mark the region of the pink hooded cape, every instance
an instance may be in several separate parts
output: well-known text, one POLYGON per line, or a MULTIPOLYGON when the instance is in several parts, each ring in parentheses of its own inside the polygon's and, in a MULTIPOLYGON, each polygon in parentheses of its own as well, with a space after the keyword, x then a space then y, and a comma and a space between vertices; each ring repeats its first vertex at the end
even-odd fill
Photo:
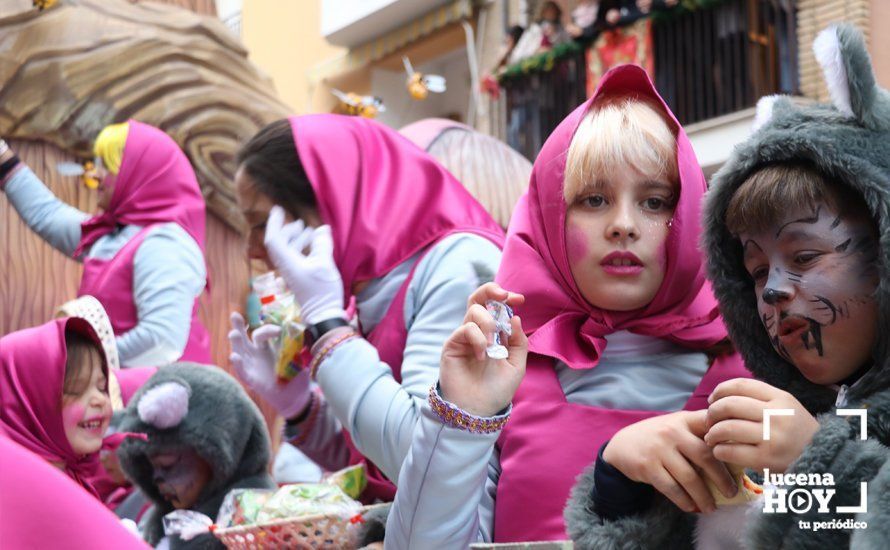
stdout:
POLYGON ((83 457, 77 456, 68 442, 62 419, 62 398, 67 356, 65 340, 65 328, 72 329, 93 339, 98 345, 100 340, 86 320, 78 318, 60 318, 40 326, 10 333, 0 339, 0 427, 9 439, 49 462, 63 462, 67 473, 93 495, 98 495, 87 479, 93 476, 98 466, 98 452, 83 457))
POLYGON ((10 439, 0 427, 0 529, 0 547, 11 549, 66 548, 87 548, 99 550, 124 550, 149 548, 139 538, 126 530, 117 517, 95 499, 81 490, 76 483, 41 458, 10 439))
MULTIPOLYGON (((515 396, 512 417, 498 441, 502 471, 498 486, 495 532, 495 541, 550 540, 567 538, 561 512, 577 475, 595 459, 598 449, 618 430, 637 421, 669 411, 636 411, 599 408, 567 403, 553 367, 556 359, 575 369, 594 369, 606 345, 605 336, 620 330, 666 339, 692 350, 704 350, 728 338, 709 284, 704 278, 703 258, 698 249, 700 204, 707 185, 686 134, 657 93, 643 68, 625 64, 606 73, 593 97, 570 114, 549 137, 536 160, 528 193, 521 198, 512 218, 497 281, 508 290, 524 294, 527 300, 518 310, 529 338, 530 353, 526 375, 515 396), (652 302, 641 310, 617 313, 593 307, 582 297, 572 276, 566 251, 565 229, 566 209, 563 187, 567 151, 579 123, 602 94, 647 96, 662 106, 676 130, 680 194, 666 242, 666 271, 663 283, 652 302)), ((736 354, 716 359, 685 408, 702 409, 712 388, 725 379, 748 375, 736 354)))
POLYGON ((73 256, 78 257, 85 253, 96 240, 114 230, 118 226, 135 225, 145 227, 155 224, 174 222, 180 225, 197 243, 203 252, 205 241, 205 203, 193 170, 186 156, 173 139, 161 130, 131 119, 121 164, 108 210, 89 219, 82 223, 82 238, 73 256))
POLYGON ((381 277, 415 254, 450 234, 459 232, 476 233, 502 246, 504 233, 487 212, 452 175, 429 155, 392 129, 365 118, 328 114, 290 117, 298 155, 314 191, 322 221, 331 226, 334 243, 334 259, 343 279, 345 301, 350 300, 352 284, 381 277))
MULTIPOLYGON (((406 260, 453 233, 473 233, 489 239, 499 247, 503 246, 503 232, 487 212, 451 174, 432 157, 393 130, 367 119, 335 115, 309 115, 290 118, 298 155, 314 191, 322 222, 330 225, 334 244, 334 259, 343 279, 345 307, 350 300, 353 283, 380 278, 406 260)), ((396 380, 401 382, 401 366, 407 334, 405 326, 403 308, 406 291, 413 275, 413 269, 376 328, 364 337, 377 349, 380 359, 390 367, 396 380)), ((350 450, 350 464, 366 463, 369 483, 362 496, 370 503, 375 499, 392 500, 396 488, 377 468, 360 454, 346 434, 350 450)))

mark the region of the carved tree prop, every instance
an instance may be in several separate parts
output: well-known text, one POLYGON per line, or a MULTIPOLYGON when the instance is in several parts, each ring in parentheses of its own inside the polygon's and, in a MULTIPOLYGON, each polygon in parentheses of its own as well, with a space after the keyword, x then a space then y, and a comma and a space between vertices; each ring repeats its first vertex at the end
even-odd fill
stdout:
POLYGON ((63 0, 41 12, 25 0, 0 0, 0 101, 0 137, 45 140, 82 157, 91 157, 91 142, 105 125, 133 118, 162 128, 180 144, 195 168, 209 208, 234 227, 240 227, 232 186, 235 153, 240 144, 268 122, 288 115, 290 111, 275 95, 271 81, 247 60, 247 53, 232 33, 216 18, 199 15, 175 6, 119 0, 63 0))

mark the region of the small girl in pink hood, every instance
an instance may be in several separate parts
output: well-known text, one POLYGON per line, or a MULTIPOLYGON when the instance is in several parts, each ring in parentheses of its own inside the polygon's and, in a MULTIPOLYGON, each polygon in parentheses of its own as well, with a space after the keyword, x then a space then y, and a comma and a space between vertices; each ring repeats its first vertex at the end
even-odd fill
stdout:
POLYGON ((87 479, 95 474, 99 454, 112 413, 109 391, 107 362, 99 338, 86 320, 72 317, 53 320, 43 325, 11 333, 0 339, 0 427, 8 438, 62 470, 96 497, 96 491, 87 479))
MULTIPOLYGON (((512 218, 497 281, 483 286, 470 299, 464 325, 455 331, 442 350, 439 385, 432 387, 397 485, 399 490, 387 524, 387 548, 465 547, 478 540, 504 542, 568 539, 562 511, 577 476, 605 452, 614 478, 624 474, 658 488, 684 509, 709 510, 714 504, 703 478, 709 478, 729 494, 734 484, 725 467, 714 459, 703 439, 708 394, 723 379, 748 375, 730 345, 698 252, 700 203, 707 186, 688 139, 642 69, 626 64, 607 73, 594 96, 568 116, 546 141, 535 163, 528 193, 522 197, 512 218), (515 307, 507 359, 491 360, 485 352, 497 327, 485 304, 493 299, 515 307)), ((609 493, 610 505, 628 495, 609 493)))

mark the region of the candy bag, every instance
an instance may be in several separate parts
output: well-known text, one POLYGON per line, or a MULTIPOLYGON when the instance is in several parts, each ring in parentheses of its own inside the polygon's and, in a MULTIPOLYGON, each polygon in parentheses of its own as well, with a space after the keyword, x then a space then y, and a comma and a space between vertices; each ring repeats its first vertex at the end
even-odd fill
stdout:
POLYGON ((257 523, 264 523, 277 519, 290 518, 313 515, 335 515, 345 518, 350 518, 361 512, 361 504, 347 496, 338 486, 330 484, 292 484, 281 487, 263 506, 257 516, 257 523))
POLYGON ((228 527, 252 524, 256 523, 257 516, 262 507, 276 491, 271 490, 251 489, 234 489, 227 494, 219 510, 215 524, 223 528, 228 527))
POLYGON ((351 498, 358 499, 361 494, 367 485, 367 479, 366 470, 364 464, 358 464, 329 474, 322 479, 323 483, 332 484, 337 486, 351 498))
POLYGON ((305 326, 301 321, 299 304, 295 301, 292 293, 288 292, 282 279, 275 277, 275 272, 268 272, 255 278, 252 283, 255 292, 259 297, 261 306, 260 311, 260 321, 264 324, 274 324, 282 328, 277 344, 278 354, 275 371, 278 384, 285 384, 296 376, 302 369, 300 357, 303 350, 305 326))

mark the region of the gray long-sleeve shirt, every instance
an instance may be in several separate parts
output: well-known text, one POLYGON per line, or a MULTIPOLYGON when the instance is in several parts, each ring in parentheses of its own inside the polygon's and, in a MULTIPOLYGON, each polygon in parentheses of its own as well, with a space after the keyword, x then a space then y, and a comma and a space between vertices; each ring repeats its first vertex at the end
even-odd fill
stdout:
MULTIPOLYGON (((345 426, 359 450, 376 464, 389 479, 396 480, 413 435, 415 426, 430 386, 437 380, 441 350, 445 341, 462 322, 469 296, 481 284, 491 279, 498 267, 501 251, 485 238, 471 234, 455 234, 437 243, 420 259, 407 291, 403 312, 408 333, 401 368, 401 384, 395 380, 389 367, 380 360, 376 348, 364 339, 352 340, 336 348, 318 369, 317 380, 324 395, 322 408, 311 426, 298 426, 288 433, 293 437, 303 437, 300 450, 326 469, 333 470, 346 466, 348 455, 341 428, 345 426)), ((364 330, 371 331, 382 319, 399 289, 418 260, 417 255, 401 264, 387 275, 374 281, 357 296, 358 317, 364 330)))
MULTIPOLYGON (((135 255, 133 289, 138 323, 133 329, 117 337, 116 341, 122 366, 160 366, 177 360, 185 348, 190 328, 194 301, 205 288, 206 269, 202 252, 192 237, 176 223, 167 223, 151 228, 135 255)), ((21 167, 9 178, 4 189, 10 202, 28 226, 56 249, 71 257, 81 238, 81 224, 91 216, 59 200, 28 167, 21 167)), ((121 227, 97 240, 86 253, 86 258, 111 259, 143 228, 130 225, 121 227)))
MULTIPOLYGON (((474 541, 492 541, 497 486, 501 470, 495 444, 500 433, 478 434, 445 426, 424 402, 411 446, 398 478, 398 491, 387 522, 386 549, 433 548, 466 548, 474 541)), ((679 410, 684 406, 708 368, 707 356, 702 353, 692 353, 669 342, 621 331, 607 337, 608 345, 595 369, 574 370, 561 363, 556 364, 556 373, 568 402, 600 407, 643 410, 679 410)))

